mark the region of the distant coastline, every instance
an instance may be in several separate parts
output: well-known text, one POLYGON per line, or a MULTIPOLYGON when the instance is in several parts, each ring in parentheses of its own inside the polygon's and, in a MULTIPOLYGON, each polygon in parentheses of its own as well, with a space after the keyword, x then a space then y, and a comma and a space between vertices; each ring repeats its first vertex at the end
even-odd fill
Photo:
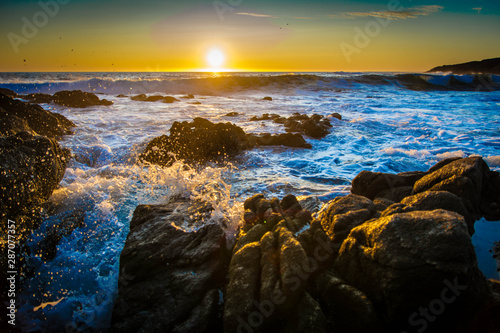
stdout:
POLYGON ((494 58, 490 59, 486 59, 481 61, 474 61, 465 63, 450 65, 445 65, 436 67, 428 71, 427 73, 444 72, 450 72, 454 74, 493 74, 500 75, 500 58, 494 58))

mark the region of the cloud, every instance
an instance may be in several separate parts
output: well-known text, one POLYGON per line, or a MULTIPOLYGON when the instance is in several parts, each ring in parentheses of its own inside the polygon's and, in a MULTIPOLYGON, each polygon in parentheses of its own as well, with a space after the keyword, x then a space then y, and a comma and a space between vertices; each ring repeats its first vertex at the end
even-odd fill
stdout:
POLYGON ((347 12, 340 15, 330 15, 331 18, 340 18, 353 19, 361 17, 373 17, 386 19, 391 20, 402 20, 412 18, 416 18, 419 16, 426 16, 441 11, 444 7, 437 5, 427 5, 423 6, 418 6, 412 7, 399 11, 382 11, 360 12, 347 12))
POLYGON ((483 8, 481 7, 475 7, 477 8, 473 8, 473 10, 477 11, 478 14, 480 14, 483 8))
POLYGON ((270 15, 260 14, 254 13, 238 12, 237 15, 242 15, 255 17, 262 18, 278 18, 278 17, 270 15))

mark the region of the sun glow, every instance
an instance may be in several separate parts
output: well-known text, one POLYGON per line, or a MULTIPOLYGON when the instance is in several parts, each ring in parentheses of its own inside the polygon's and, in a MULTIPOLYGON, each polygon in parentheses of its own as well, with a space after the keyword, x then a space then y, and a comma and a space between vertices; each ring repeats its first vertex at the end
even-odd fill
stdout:
POLYGON ((225 61, 225 56, 223 52, 221 50, 217 49, 213 49, 207 54, 206 59, 207 63, 211 69, 220 69, 223 65, 225 61))

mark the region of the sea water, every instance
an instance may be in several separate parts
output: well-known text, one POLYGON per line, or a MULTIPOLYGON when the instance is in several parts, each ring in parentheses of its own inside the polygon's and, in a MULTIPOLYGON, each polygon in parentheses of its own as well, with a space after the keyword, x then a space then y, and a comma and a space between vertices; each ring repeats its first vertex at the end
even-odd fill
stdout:
MULTIPOLYGON (((281 198, 287 194, 314 196, 324 202, 349 193, 351 180, 362 170, 394 173, 427 169, 447 157, 481 155, 493 170, 500 170, 500 77, 491 76, 478 80, 471 76, 376 73, 246 73, 221 74, 207 73, 0 73, 0 86, 21 93, 54 93, 61 90, 80 90, 97 93, 99 97, 114 101, 112 106, 97 106, 83 109, 41 104, 45 109, 62 114, 76 124, 75 133, 62 138, 61 145, 71 150, 75 158, 70 161, 64 178, 49 200, 58 208, 27 241, 34 252, 29 261, 35 269, 34 276, 25 282, 19 300, 22 305, 19 314, 23 331, 62 332, 105 331, 109 328, 113 304, 117 296, 120 254, 127 236, 132 215, 137 204, 162 204, 177 195, 210 201, 215 208, 211 221, 224 223, 229 238, 233 237, 242 213, 242 201, 258 192, 281 198), (251 117, 271 113, 287 117, 295 113, 328 115, 339 112, 344 120, 331 119, 333 127, 330 134, 321 140, 306 138, 313 149, 296 149, 280 147, 259 148, 247 151, 230 163, 192 168, 179 161, 169 168, 140 164, 136 159, 152 138, 168 133, 173 121, 188 121, 200 116, 214 122, 232 122, 251 133, 285 133, 284 126, 270 121, 249 121, 251 117), (54 259, 45 261, 38 253, 43 237, 51 227, 72 216, 80 221, 79 227, 61 239, 54 259), (128 97, 141 93, 171 95, 181 100, 173 104, 133 101, 128 97), (273 97, 273 101, 262 101, 265 96, 273 97), (194 99, 183 98, 194 93, 194 99), (235 111, 237 116, 226 116, 235 111)), ((476 221, 476 233, 473 238, 480 268, 487 277, 499 279, 491 251, 494 241, 500 241, 500 222, 476 221)), ((135 278, 128 272, 121 272, 124 280, 135 278)))

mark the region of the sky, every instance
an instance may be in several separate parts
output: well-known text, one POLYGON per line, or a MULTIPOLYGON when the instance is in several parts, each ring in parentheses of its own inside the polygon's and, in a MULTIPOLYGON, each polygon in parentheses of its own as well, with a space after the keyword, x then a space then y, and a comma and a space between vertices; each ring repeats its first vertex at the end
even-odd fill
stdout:
POLYGON ((67 72, 82 71, 194 71, 215 70, 298 72, 344 71, 348 72, 377 71, 422 72, 436 66, 500 57, 500 0, 397 0, 329 1, 315 0, 303 1, 203 0, 165 1, 161 0, 0 0, 0 72, 59 71, 67 72), (207 56, 215 50, 220 59, 208 61, 207 56))

